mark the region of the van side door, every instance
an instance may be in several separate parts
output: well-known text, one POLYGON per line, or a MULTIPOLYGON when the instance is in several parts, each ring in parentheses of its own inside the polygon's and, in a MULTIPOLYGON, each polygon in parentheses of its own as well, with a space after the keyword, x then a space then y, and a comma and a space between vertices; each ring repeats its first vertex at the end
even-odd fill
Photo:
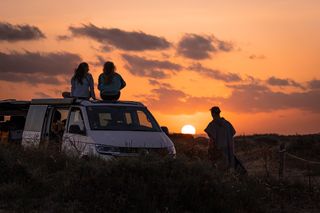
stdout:
POLYGON ((68 118, 67 125, 66 129, 63 136, 62 150, 70 154, 76 155, 77 156, 81 156, 87 151, 88 147, 88 138, 86 133, 86 129, 83 115, 80 108, 78 107, 71 107, 68 118))
POLYGON ((32 146, 39 147, 40 141, 42 140, 43 136, 43 129, 45 125, 47 115, 47 111, 48 105, 31 105, 28 111, 28 112, 24 129, 22 137, 22 145, 26 147, 32 146))
POLYGON ((49 149, 57 151, 61 150, 62 137, 64 132, 69 111, 68 106, 61 106, 57 105, 59 106, 49 106, 47 110, 47 116, 46 120, 47 120, 45 127, 44 127, 42 132, 44 133, 40 145, 42 147, 45 149, 49 149))

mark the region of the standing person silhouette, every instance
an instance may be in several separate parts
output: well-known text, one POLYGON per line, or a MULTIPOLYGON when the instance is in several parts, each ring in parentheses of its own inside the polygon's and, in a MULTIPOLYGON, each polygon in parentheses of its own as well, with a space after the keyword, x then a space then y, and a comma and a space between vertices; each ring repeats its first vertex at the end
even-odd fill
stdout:
POLYGON ((207 133, 210 139, 210 142, 208 150, 209 160, 211 160, 218 168, 223 170, 231 168, 235 168, 234 144, 233 137, 236 132, 234 128, 231 123, 222 117, 220 117, 220 107, 215 106, 210 109, 213 120, 210 122, 204 131, 207 133))
POLYGON ((75 71, 74 75, 71 80, 71 96, 76 98, 85 99, 89 100, 91 96, 91 98, 96 99, 94 89, 94 81, 92 76, 89 72, 89 65, 85 62, 83 62, 78 65, 78 67, 75 71))
POLYGON ((116 68, 113 62, 107 61, 104 65, 103 72, 99 77, 98 84, 98 88, 100 91, 100 95, 103 100, 107 100, 116 101, 120 98, 120 90, 124 88, 126 85, 126 83, 121 76, 121 75, 116 72, 116 68))

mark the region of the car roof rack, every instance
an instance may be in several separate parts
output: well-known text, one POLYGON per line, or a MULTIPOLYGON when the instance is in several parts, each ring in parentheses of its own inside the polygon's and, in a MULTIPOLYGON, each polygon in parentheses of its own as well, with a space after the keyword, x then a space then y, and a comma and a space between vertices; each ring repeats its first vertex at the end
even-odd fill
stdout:
POLYGON ((6 100, 2 100, 0 101, 0 105, 7 104, 19 105, 30 104, 30 101, 19 100, 13 99, 4 99, 6 100))
POLYGON ((141 102, 133 101, 118 101, 98 100, 89 100, 73 98, 48 98, 46 99, 32 99, 31 102, 32 105, 66 105, 77 104, 81 105, 102 104, 123 105, 127 105, 144 106, 141 102))
POLYGON ((26 115, 30 105, 30 101, 18 101, 14 99, 8 99, 6 100, 1 100, 0 103, 0 114, 1 116, 6 115, 26 115))
POLYGON ((74 98, 49 98, 47 99, 33 99, 31 100, 31 104, 36 105, 69 105, 75 103, 76 99, 74 98))
POLYGON ((76 103, 85 104, 83 105, 92 104, 104 104, 121 105, 129 105, 144 106, 141 102, 133 101, 117 101, 101 100, 84 100, 78 99, 77 98, 76 103))

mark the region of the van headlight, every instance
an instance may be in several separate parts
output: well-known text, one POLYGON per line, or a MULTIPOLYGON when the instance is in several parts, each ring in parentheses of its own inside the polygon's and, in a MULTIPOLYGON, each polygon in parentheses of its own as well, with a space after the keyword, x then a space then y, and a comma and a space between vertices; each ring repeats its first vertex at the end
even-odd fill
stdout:
POLYGON ((176 155, 176 151, 174 146, 169 146, 171 147, 167 147, 168 153, 169 155, 174 156, 176 155))

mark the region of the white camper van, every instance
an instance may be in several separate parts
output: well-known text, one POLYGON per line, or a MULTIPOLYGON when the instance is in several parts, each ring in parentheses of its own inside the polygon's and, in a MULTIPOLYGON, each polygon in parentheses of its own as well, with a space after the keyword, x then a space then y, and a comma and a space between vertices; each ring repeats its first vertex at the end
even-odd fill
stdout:
POLYGON ((114 102, 100 101, 91 101, 68 98, 62 99, 33 99, 30 104, 22 137, 22 145, 26 147, 31 146, 48 148, 53 147, 71 154, 81 156, 97 155, 107 159, 115 157, 128 156, 136 156, 142 153, 159 153, 162 155, 176 155, 175 146, 166 134, 167 128, 165 127, 160 128, 156 120, 144 105, 138 102, 118 101, 114 102))

